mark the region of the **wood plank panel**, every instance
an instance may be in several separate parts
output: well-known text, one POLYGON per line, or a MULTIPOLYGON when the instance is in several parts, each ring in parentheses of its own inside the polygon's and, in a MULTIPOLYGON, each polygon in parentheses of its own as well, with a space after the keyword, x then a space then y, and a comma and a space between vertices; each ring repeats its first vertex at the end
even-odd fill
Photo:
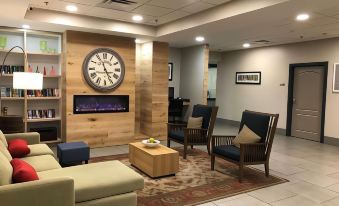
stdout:
POLYGON ((135 68, 135 46, 134 39, 129 38, 73 31, 65 31, 65 49, 66 53, 65 58, 65 77, 66 115, 66 142, 79 141, 85 141, 92 147, 99 147, 123 144, 126 144, 134 140, 135 132, 135 106, 136 102, 135 95, 136 73, 135 68), (94 90, 86 83, 82 74, 82 64, 87 54, 93 50, 101 47, 113 49, 120 54, 125 64, 125 77, 123 82, 117 89, 112 92, 106 93, 101 93, 94 90), (129 95, 129 105, 130 111, 127 113, 103 114, 83 114, 77 115, 73 114, 73 96, 82 94, 93 95, 129 95))
POLYGON ((204 72, 203 89, 203 104, 207 105, 207 99, 208 95, 207 97, 208 89, 208 72, 209 56, 209 46, 207 45, 205 45, 204 52, 204 72))

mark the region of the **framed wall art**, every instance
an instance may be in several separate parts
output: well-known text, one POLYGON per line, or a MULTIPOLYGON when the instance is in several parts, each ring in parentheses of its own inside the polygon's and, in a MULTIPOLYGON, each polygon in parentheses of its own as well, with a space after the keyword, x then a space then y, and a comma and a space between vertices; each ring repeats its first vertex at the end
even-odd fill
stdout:
POLYGON ((261 72, 236 72, 236 84, 255 84, 260 85, 261 83, 261 72))

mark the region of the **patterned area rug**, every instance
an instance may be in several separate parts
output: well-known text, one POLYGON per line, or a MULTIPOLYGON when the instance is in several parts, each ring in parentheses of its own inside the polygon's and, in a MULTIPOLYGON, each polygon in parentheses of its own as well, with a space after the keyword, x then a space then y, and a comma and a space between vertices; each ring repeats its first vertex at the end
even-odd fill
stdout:
POLYGON ((266 178, 264 172, 247 167, 244 171, 244 176, 242 184, 238 182, 238 166, 221 159, 216 158, 216 164, 215 171, 210 171, 210 156, 205 152, 196 149, 190 150, 186 161, 182 157, 182 148, 176 148, 180 153, 179 171, 175 176, 153 179, 149 177, 130 165, 128 158, 128 154, 92 158, 89 162, 99 162, 113 160, 119 160, 139 173, 144 177, 145 183, 145 187, 142 191, 138 191, 138 206, 172 206, 195 205, 235 195, 286 182, 287 180, 274 176, 266 178))

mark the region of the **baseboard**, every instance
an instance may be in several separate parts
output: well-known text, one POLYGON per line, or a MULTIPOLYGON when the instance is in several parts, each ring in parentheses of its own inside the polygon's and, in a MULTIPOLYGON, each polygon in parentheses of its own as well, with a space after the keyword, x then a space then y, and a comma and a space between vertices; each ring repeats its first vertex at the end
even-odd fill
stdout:
POLYGON ((325 136, 324 139, 324 143, 329 145, 338 146, 339 146, 339 138, 329 137, 325 136))
MULTIPOLYGON (((231 125, 229 126, 239 127, 240 125, 240 121, 231 120, 219 118, 217 118, 217 122, 221 123, 222 124, 231 125)), ((278 128, 276 130, 276 134, 282 135, 286 135, 286 129, 278 128)))

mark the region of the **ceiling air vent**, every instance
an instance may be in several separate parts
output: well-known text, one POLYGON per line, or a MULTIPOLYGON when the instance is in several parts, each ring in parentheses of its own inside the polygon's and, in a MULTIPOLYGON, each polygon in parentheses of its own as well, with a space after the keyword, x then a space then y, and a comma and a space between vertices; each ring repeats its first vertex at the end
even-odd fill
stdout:
POLYGON ((258 40, 254 42, 258 43, 270 43, 270 41, 266 40, 258 40))
POLYGON ((127 0, 103 0, 101 4, 110 4, 114 3, 121 4, 129 5, 137 3, 138 2, 127 0))

